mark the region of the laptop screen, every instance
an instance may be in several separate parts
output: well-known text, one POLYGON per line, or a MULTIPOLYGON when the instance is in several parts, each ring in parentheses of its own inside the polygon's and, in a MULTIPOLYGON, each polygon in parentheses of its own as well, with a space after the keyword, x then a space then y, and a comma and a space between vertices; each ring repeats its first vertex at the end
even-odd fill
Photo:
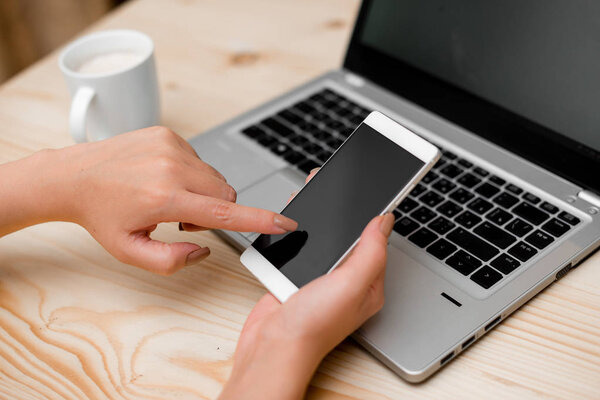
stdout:
POLYGON ((598 169, 600 165, 600 2, 593 0, 584 1, 554 0, 514 0, 499 2, 486 2, 430 0, 370 0, 363 4, 346 61, 346 67, 476 133, 590 189, 600 192, 600 181, 588 168, 598 169))

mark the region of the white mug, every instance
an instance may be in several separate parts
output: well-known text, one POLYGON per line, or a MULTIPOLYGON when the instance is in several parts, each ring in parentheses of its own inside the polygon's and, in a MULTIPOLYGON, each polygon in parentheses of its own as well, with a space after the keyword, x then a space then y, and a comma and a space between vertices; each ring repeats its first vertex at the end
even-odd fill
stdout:
POLYGON ((140 32, 132 30, 110 30, 91 34, 83 37, 68 45, 59 58, 59 66, 63 73, 72 98, 69 120, 70 133, 77 143, 104 139, 126 132, 158 124, 160 120, 159 92, 154 57, 154 44, 148 36, 140 32))

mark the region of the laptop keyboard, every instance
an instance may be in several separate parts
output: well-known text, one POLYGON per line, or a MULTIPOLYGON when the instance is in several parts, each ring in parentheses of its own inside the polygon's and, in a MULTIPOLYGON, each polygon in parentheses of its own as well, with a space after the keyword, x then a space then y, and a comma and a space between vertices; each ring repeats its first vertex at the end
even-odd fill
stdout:
MULTIPOLYGON (((489 289, 581 222, 578 218, 472 163, 442 148, 442 157, 394 212, 396 219, 394 230, 412 243, 485 289, 489 289)), ((242 130, 243 134, 307 174, 325 162, 371 111, 329 89, 325 89, 257 123, 242 130)))

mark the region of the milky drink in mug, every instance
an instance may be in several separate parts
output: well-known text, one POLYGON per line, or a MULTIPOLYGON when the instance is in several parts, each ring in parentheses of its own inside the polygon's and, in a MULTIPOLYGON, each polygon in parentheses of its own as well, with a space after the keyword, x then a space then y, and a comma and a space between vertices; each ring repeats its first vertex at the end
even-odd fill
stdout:
POLYGON ((160 118, 159 94, 154 57, 154 46, 152 40, 145 34, 131 30, 110 30, 96 33, 82 37, 68 46, 60 56, 59 64, 72 96, 69 124, 71 134, 76 142, 99 140, 114 136, 118 134, 159 124, 160 118))

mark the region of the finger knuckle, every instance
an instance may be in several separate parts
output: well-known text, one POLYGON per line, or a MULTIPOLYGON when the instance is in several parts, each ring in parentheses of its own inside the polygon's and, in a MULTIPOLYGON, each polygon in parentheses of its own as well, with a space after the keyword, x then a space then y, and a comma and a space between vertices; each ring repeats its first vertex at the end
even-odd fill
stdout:
POLYGON ((383 291, 379 291, 381 292, 379 294, 375 296, 374 307, 374 313, 375 313, 381 310, 383 307, 385 303, 385 297, 383 291))
POLYGON ((233 208, 230 203, 224 201, 220 201, 215 204, 213 212, 214 216, 221 221, 227 224, 231 222, 233 218, 233 208))
POLYGON ((178 176, 179 172, 179 164, 173 156, 168 154, 164 154, 157 157, 155 161, 155 166, 159 171, 159 173, 164 174, 168 176, 172 176, 174 175, 178 176))
POLYGON ((148 190, 145 195, 145 199, 148 205, 151 210, 159 211, 169 206, 173 201, 173 192, 164 185, 156 185, 148 190))
POLYGON ((156 126, 152 128, 155 135, 159 137, 159 138, 168 139, 173 137, 174 136, 174 132, 168 128, 163 126, 156 126))

